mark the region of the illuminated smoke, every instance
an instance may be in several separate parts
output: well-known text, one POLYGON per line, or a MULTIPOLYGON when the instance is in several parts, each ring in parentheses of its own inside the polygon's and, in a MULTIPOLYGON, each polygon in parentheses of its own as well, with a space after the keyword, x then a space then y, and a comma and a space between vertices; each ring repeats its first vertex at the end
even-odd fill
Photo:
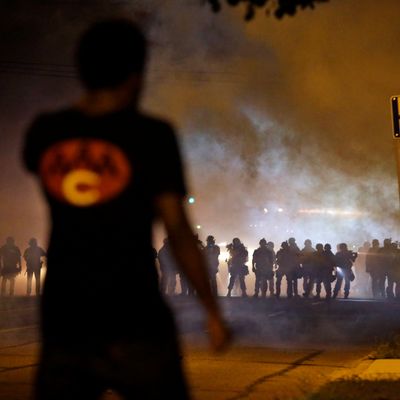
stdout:
MULTIPOLYGON (((78 34, 90 20, 116 13, 137 16, 142 12, 153 45, 144 107, 173 121, 179 129, 189 176, 190 192, 197 200, 190 208, 194 228, 198 225, 201 239, 212 233, 218 241, 229 241, 238 235, 248 247, 255 246, 261 237, 274 241, 277 247, 282 240, 295 235, 300 246, 308 236, 315 241, 336 243, 343 241, 359 244, 374 237, 397 236, 398 196, 390 128, 389 95, 398 94, 398 70, 400 55, 395 49, 400 36, 399 7, 395 0, 387 1, 383 8, 374 0, 365 1, 361 10, 358 1, 334 2, 311 12, 305 11, 290 19, 258 18, 250 24, 243 23, 241 10, 226 9, 223 13, 215 15, 191 2, 187 6, 178 1, 155 0, 92 6, 55 5, 33 10, 34 6, 3 13, 2 29, 18 33, 12 45, 2 42, 2 54, 12 59, 64 64, 71 64, 73 47, 78 34), (300 210, 327 210, 320 213, 305 213, 300 210)), ((26 124, 39 109, 57 107, 73 100, 78 93, 76 81, 65 79, 2 75, 1 119, 2 135, 0 179, 4 184, 0 189, 1 213, 5 234, 14 234, 19 242, 25 242, 32 235, 44 240, 47 226, 42 222, 46 213, 34 183, 26 181, 18 162, 19 147, 26 124)))

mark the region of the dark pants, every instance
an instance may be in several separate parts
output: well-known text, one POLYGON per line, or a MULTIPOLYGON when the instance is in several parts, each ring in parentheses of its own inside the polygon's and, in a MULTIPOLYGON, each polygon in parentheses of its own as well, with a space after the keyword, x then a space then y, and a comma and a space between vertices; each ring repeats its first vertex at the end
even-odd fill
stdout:
POLYGON ((40 295, 40 285, 41 287, 40 277, 41 273, 40 269, 36 269, 34 270, 28 270, 27 273, 27 294, 30 295, 32 290, 32 282, 33 274, 35 277, 35 291, 36 295, 40 295))
POLYGON ((331 274, 330 274, 326 276, 324 275, 318 276, 316 279, 316 293, 319 298, 321 292, 322 286, 323 284, 326 294, 326 298, 331 298, 332 293, 331 282, 331 274))
POLYGON ((390 271, 387 274, 387 282, 386 293, 386 297, 389 299, 393 299, 395 296, 394 290, 395 280, 394 274, 390 271))
POLYGON ((310 287, 311 285, 311 290, 312 292, 313 280, 314 279, 310 270, 306 269, 303 272, 303 287, 304 295, 307 296, 310 294, 310 287))
POLYGON ((78 399, 97 400, 108 389, 112 389, 127 400, 141 399, 146 400, 162 400, 166 398, 181 400, 188 400, 189 398, 180 363, 178 347, 173 340, 160 342, 147 341, 114 343, 108 346, 88 346, 89 348, 78 347, 71 345, 51 345, 44 343, 37 378, 35 400, 74 400, 78 399))
POLYGON ((281 282, 284 275, 286 277, 287 285, 287 297, 290 298, 294 296, 292 295, 298 295, 298 291, 297 274, 294 272, 288 272, 286 273, 277 273, 276 276, 277 277, 276 282, 276 296, 279 297, 281 293, 281 282))
POLYGON ((16 278, 15 274, 6 274, 2 276, 1 290, 1 294, 3 297, 6 293, 6 288, 7 280, 9 283, 9 295, 12 296, 14 295, 15 282, 15 278, 16 278))
POLYGON ((385 296, 385 286, 386 276, 384 273, 371 271, 373 272, 370 272, 372 289, 372 293, 374 298, 384 298, 385 296))
POLYGON ((336 284, 335 284, 333 296, 336 297, 341 288, 343 280, 343 278, 345 282, 344 289, 344 293, 345 297, 348 297, 350 290, 350 282, 351 284, 350 278, 352 270, 348 269, 341 269, 341 273, 338 273, 337 276, 336 284))
MULTIPOLYGON (((314 286, 314 284, 316 284, 317 294, 318 296, 321 290, 321 283, 320 276, 315 273, 310 272, 307 279, 307 285, 304 286, 304 295, 305 297, 309 297, 313 292, 314 286)), ((305 282, 302 283, 305 284, 305 282)))
POLYGON ((255 277, 256 275, 255 284, 255 288, 254 292, 257 297, 261 288, 261 293, 263 297, 265 297, 268 290, 268 286, 269 286, 270 294, 274 294, 274 288, 273 275, 272 271, 268 273, 255 272, 255 277))
POLYGON ((296 272, 293 271, 286 274, 287 284, 287 297, 289 298, 293 297, 293 295, 297 296, 298 294, 298 281, 296 272))
POLYGON ((229 292, 233 289, 236 279, 239 279, 240 286, 242 293, 243 296, 244 294, 245 296, 246 292, 245 275, 237 271, 234 270, 230 272, 230 278, 228 288, 229 292))

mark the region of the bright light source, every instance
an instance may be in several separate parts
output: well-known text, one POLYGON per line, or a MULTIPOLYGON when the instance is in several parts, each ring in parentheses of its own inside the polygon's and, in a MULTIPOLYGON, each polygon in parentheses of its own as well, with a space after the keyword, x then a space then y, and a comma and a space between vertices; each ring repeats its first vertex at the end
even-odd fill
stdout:
POLYGON ((189 197, 188 200, 189 205, 190 204, 194 204, 195 202, 195 198, 193 197, 189 197))
POLYGON ((277 212, 278 211, 280 213, 284 212, 283 211, 283 209, 282 208, 278 208, 277 212))
POLYGON ((196 229, 200 230, 202 228, 201 225, 196 225, 196 229))
POLYGON ((263 209, 263 210, 265 214, 268 213, 268 209, 266 208, 263 209))

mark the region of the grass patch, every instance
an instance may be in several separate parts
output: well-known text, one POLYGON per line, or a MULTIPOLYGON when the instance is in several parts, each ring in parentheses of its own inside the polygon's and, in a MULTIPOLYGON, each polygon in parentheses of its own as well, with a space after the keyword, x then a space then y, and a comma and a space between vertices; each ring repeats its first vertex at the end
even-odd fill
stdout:
POLYGON ((386 379, 384 380, 363 380, 357 377, 341 379, 327 383, 320 388, 318 392, 307 398, 307 400, 399 400, 400 396, 400 381, 386 379))
POLYGON ((369 356, 370 359, 396 359, 400 358, 400 335, 396 334, 385 342, 379 345, 376 350, 372 352, 369 356))

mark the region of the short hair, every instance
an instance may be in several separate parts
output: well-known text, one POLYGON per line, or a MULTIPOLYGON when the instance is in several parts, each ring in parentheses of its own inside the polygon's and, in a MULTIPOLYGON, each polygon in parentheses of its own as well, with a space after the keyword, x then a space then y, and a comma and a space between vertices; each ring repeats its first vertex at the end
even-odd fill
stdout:
POLYGON ((113 88, 126 81, 134 73, 142 74, 145 65, 147 50, 147 43, 144 35, 138 27, 131 21, 127 19, 110 19, 95 23, 83 34, 77 48, 76 57, 76 62, 80 79, 83 85, 88 89, 96 89, 113 88))

